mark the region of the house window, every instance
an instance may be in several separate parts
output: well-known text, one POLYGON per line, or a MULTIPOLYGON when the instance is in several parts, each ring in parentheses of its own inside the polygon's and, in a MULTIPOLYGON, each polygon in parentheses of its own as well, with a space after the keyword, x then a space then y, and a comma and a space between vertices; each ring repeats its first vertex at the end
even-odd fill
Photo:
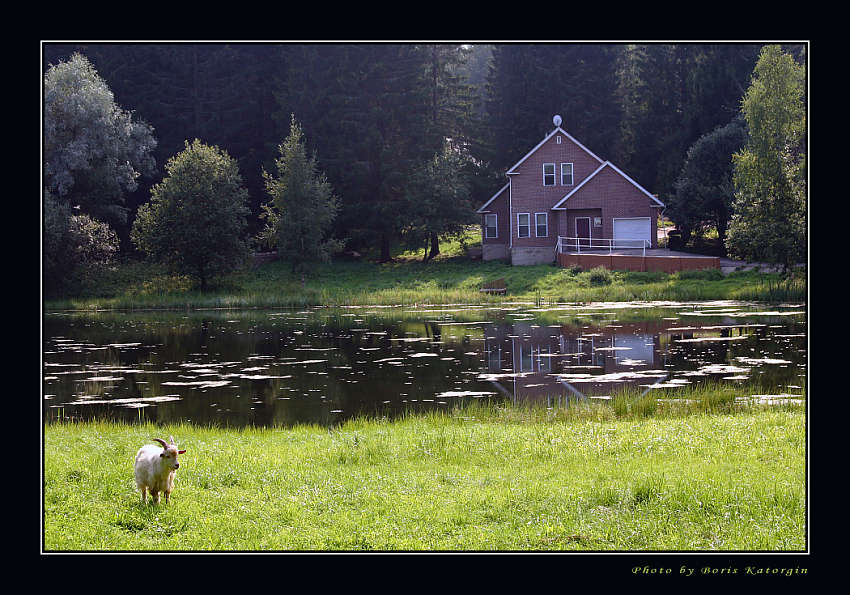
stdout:
POLYGON ((535 227, 536 237, 548 237, 548 218, 547 213, 535 213, 535 227))
POLYGON ((523 238, 530 237, 530 213, 517 213, 517 230, 519 238, 523 238))
POLYGON ((573 185, 573 163, 561 163, 561 185, 573 185))
POLYGON ((556 184, 555 163, 543 163, 543 186, 553 186, 556 184))
POLYGON ((485 238, 497 238, 497 214, 485 214, 485 238))

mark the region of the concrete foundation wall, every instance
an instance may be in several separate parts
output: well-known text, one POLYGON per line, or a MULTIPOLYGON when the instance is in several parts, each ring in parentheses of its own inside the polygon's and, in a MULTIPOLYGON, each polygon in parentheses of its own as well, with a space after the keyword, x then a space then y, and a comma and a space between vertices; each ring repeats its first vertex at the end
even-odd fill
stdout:
POLYGON ((486 260, 508 259, 509 255, 508 246, 504 244, 494 244, 482 243, 482 260, 488 261, 486 260))
POLYGON ((511 261, 512 265, 527 265, 552 263, 555 259, 554 248, 550 246, 542 247, 524 247, 514 246, 511 250, 511 261))

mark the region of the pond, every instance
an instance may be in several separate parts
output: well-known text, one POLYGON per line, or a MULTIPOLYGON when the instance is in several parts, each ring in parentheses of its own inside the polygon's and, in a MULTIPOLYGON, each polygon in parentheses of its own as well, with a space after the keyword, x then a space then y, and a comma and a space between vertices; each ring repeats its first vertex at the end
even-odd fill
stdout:
POLYGON ((300 423, 332 425, 358 415, 398 415, 410 410, 449 408, 472 399, 545 403, 551 407, 568 407, 577 401, 602 400, 626 384, 645 391, 686 386, 708 380, 733 383, 756 383, 767 394, 798 394, 805 383, 807 360, 807 320, 805 304, 766 305, 725 302, 558 305, 507 304, 484 306, 310 308, 305 310, 210 310, 187 312, 148 312, 46 313, 43 318, 43 420, 100 418, 167 423, 183 421, 222 426, 287 426, 300 423))

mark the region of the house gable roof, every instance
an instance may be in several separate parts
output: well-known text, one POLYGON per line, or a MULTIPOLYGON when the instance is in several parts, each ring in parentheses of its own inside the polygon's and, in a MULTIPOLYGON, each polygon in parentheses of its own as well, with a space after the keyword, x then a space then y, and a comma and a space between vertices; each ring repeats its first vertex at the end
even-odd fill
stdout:
POLYGON ((562 206, 569 198, 575 194, 586 184, 604 169, 610 167, 621 176, 629 182, 654 202, 656 207, 665 207, 664 203, 659 200, 621 170, 614 165, 609 161, 604 161, 598 168, 567 194, 557 203, 551 209, 564 210, 567 208, 562 206))
POLYGON ((561 133, 596 160, 600 163, 604 161, 596 155, 571 135, 558 126, 550 133, 546 137, 510 168, 507 170, 506 175, 514 175, 519 173, 516 169, 527 159, 557 133, 561 133))
POLYGON ((489 205, 507 189, 510 187, 510 182, 509 182, 499 190, 483 205, 475 213, 484 213, 486 208, 489 205))

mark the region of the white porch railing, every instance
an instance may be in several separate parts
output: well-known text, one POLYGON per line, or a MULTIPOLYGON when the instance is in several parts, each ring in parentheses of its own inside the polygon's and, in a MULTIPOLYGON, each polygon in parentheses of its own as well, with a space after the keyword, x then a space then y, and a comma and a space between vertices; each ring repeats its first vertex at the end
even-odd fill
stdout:
POLYGON ((574 252, 578 253, 605 250, 610 254, 615 250, 638 249, 642 250, 642 255, 645 256, 646 248, 651 246, 650 240, 646 239, 621 239, 583 238, 558 236, 556 247, 556 254, 570 252, 574 252))

